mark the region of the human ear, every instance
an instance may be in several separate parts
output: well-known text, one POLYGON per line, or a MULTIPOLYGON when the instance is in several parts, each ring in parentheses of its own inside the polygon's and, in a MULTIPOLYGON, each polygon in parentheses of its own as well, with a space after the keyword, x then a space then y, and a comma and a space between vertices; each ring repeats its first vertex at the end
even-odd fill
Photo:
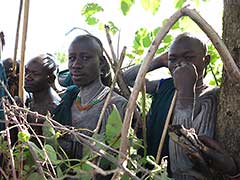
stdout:
POLYGON ((207 67, 207 66, 210 62, 211 56, 209 54, 205 56, 203 60, 204 60, 205 67, 207 67))
POLYGON ((50 84, 54 83, 56 76, 54 75, 48 75, 47 78, 48 83, 50 84))

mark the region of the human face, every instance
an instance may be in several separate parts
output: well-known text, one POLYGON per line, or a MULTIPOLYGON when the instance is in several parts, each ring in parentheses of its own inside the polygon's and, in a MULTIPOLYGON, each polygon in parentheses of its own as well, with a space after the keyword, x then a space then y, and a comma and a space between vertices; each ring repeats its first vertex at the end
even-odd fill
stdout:
POLYGON ((168 55, 168 59, 169 59, 168 63, 168 67, 169 67, 171 73, 173 73, 177 66, 181 65, 183 63, 191 64, 195 66, 197 70, 198 76, 199 77, 201 77, 203 75, 203 71, 205 67, 205 60, 203 52, 200 45, 198 41, 191 39, 184 39, 173 43, 170 48, 168 55))
POLYGON ((45 89, 49 88, 48 75, 46 68, 45 69, 42 63, 41 57, 37 57, 29 61, 25 68, 25 85, 24 87, 27 92, 33 92, 31 93, 38 92, 39 92, 45 89))
POLYGON ((100 77, 100 61, 99 56, 100 52, 100 48, 96 41, 91 39, 84 39, 80 41, 72 43, 69 49, 69 60, 68 64, 72 79, 75 85, 82 87, 86 86, 90 84, 100 77))

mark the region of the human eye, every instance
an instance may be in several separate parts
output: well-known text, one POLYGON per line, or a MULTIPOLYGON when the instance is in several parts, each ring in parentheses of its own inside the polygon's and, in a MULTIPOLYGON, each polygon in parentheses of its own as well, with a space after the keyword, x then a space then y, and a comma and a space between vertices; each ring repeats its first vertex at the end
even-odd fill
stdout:
POLYGON ((69 55, 69 56, 68 60, 72 62, 74 62, 76 60, 76 56, 72 55, 69 55))
POLYGON ((176 57, 172 56, 170 56, 168 60, 172 62, 174 62, 176 59, 176 57))
POLYGON ((83 55, 81 59, 84 61, 88 61, 90 57, 91 56, 85 55, 83 55))

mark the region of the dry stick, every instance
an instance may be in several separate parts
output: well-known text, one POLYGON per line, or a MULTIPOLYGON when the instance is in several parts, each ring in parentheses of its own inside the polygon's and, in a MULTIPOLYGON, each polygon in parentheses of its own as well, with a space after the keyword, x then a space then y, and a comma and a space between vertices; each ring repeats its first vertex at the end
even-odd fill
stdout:
POLYGON ((8 178, 6 174, 2 168, 0 166, 0 176, 2 174, 5 179, 6 180, 8 180, 8 178))
MULTIPOLYGON (((128 99, 130 95, 130 91, 124 80, 122 75, 122 71, 120 69, 117 77, 117 82, 124 96, 124 97, 128 99)), ((113 62, 111 63, 113 63, 112 67, 115 72, 116 72, 116 70, 118 62, 116 58, 116 57, 113 47, 111 37, 109 31, 109 27, 105 25, 105 29, 108 42, 111 52, 113 60, 113 62)))
MULTIPOLYGON (((143 82, 149 66, 160 43, 164 37, 175 23, 181 16, 182 14, 180 9, 176 13, 171 16, 166 24, 162 27, 160 31, 157 35, 151 46, 148 51, 147 55, 146 55, 142 64, 140 68, 134 85, 133 90, 129 99, 127 108, 123 123, 121 140, 120 151, 122 154, 127 155, 128 146, 129 130, 131 126, 133 114, 134 110, 136 106, 136 101, 140 90, 142 86, 142 82, 143 82)), ((119 162, 120 164, 124 164, 125 167, 126 165, 126 157, 125 159, 123 155, 119 157, 119 162)), ((116 179, 120 179, 121 175, 120 173, 118 176, 116 174, 116 179)))
MULTIPOLYGON (((52 164, 45 149, 44 149, 40 139, 37 136, 35 132, 31 127, 32 126, 28 126, 35 136, 44 152, 44 153, 49 161, 51 167, 55 176, 56 176, 56 174, 52 164)), ((37 161, 37 155, 36 157, 35 152, 30 144, 30 143, 27 142, 27 143, 29 147, 33 157, 35 161, 36 162, 39 169, 39 173, 43 175, 43 177, 45 177, 43 171, 42 167, 41 166, 37 161)), ((1 82, 1 83, 4 89, 8 96, 11 100, 14 105, 10 107, 13 107, 18 108, 18 107, 14 99, 11 95, 6 87, 2 81, 1 82)), ((23 124, 18 121, 16 117, 15 118, 16 123, 21 131, 24 131, 22 130, 27 129, 27 127, 23 124), (23 129, 20 125, 23 125, 24 127, 23 129)), ((24 118, 23 119, 27 124, 29 124, 24 118)), ((3 114, 7 114, 6 112, 3 114)), ((8 122, 10 121, 5 121, 8 122)), ((24 109, 23 107, 22 109, 24 109)))
MULTIPOLYGON (((61 124, 51 118, 46 119, 51 123, 52 126, 56 129, 62 130, 72 134, 77 138, 75 139, 80 139, 80 141, 84 144, 88 146, 89 144, 90 143, 86 140, 87 139, 91 141, 93 141, 101 145, 105 148, 106 148, 115 153, 119 154, 120 152, 116 150, 93 138, 81 133, 75 133, 75 131, 73 130, 68 129, 68 128, 61 124), (84 137, 85 139, 84 139, 85 141, 83 143, 82 141, 84 137), (87 143, 85 143, 86 141, 87 141, 87 143)), ((17 111, 15 112, 18 112, 18 110, 22 111, 34 116, 37 116, 37 118, 46 118, 46 116, 36 113, 28 109, 20 107, 13 105, 12 104, 13 109, 17 111)), ((124 168, 123 169, 128 175, 129 171, 128 169, 124 167, 115 160, 112 156, 107 157, 106 158, 107 154, 106 152, 103 153, 102 150, 101 149, 101 154, 104 153, 104 157, 115 164, 120 168, 124 168)), ((145 173, 150 174, 150 172, 137 164, 138 168, 144 171, 145 173)), ((134 175, 129 173, 130 177, 133 177, 134 175)), ((98 152, 98 151, 96 152, 96 149, 93 149, 97 154, 98 152)), ((122 156, 124 156, 123 153, 122 156)), ((90 148, 91 149, 92 145, 90 148)), ((128 158, 127 156, 126 158, 128 158)), ((130 160, 129 158, 128 160, 130 160)))
POLYGON ((114 78, 112 83, 111 86, 110 90, 107 96, 101 112, 97 125, 94 131, 94 133, 98 133, 100 129, 104 115, 104 114, 111 99, 112 94, 115 84, 117 80, 117 77, 123 62, 125 55, 126 51, 126 47, 124 47, 122 51, 121 56, 119 61, 118 66, 116 70, 114 78))
POLYGON ((23 91, 24 83, 24 65, 25 55, 26 43, 27 33, 28 23, 29 7, 29 0, 25 0, 24 5, 24 11, 23 28, 22 39, 21 56, 20 68, 19 79, 19 89, 18 94, 21 99, 24 103, 24 89, 23 91))
MULTIPOLYGON (((40 175, 41 174, 45 179, 45 177, 42 167, 38 161, 37 156, 33 148, 32 147, 32 146, 28 141, 27 144, 29 147, 29 149, 36 164, 38 168, 37 169, 40 175)), ((16 124, 18 124, 19 129, 22 131, 25 131, 23 130, 28 128, 24 126, 26 125, 20 123, 14 115, 14 120, 16 124), (20 126, 22 125, 23 127, 20 126)), ((9 110, 10 110, 12 106, 10 106, 9 110)), ((7 114, 6 111, 3 113, 7 114)))
POLYGON ((176 100, 177 91, 175 91, 171 103, 167 116, 164 127, 162 135, 160 141, 158 148, 156 160, 156 163, 159 164, 160 160, 160 158, 163 146, 167 132, 168 127, 171 117, 174 107, 176 100))
POLYGON ((234 61, 230 53, 221 39, 214 29, 205 21, 195 9, 191 9, 183 8, 181 11, 183 14, 188 16, 202 29, 212 42, 214 46, 217 50, 221 57, 224 64, 224 68, 227 72, 234 82, 239 83, 240 81, 240 71, 238 67, 234 61))
POLYGON ((9 149, 10 159, 11 166, 13 178, 15 180, 17 180, 16 170, 15 169, 15 164, 14 160, 12 147, 11 144, 11 140, 9 128, 9 123, 7 115, 7 109, 5 105, 5 99, 2 98, 2 104, 4 112, 4 114, 6 122, 5 121, 6 131, 7 141, 9 149))
POLYGON ((145 109, 146 105, 146 84, 144 80, 142 88, 142 112, 143 110, 142 115, 142 131, 143 135, 144 151, 144 157, 146 157, 147 153, 147 143, 146 128, 146 107, 145 109))
POLYGON ((13 59, 13 68, 12 66, 13 70, 13 74, 16 74, 16 68, 17 70, 16 66, 17 62, 16 64, 17 51, 18 47, 19 34, 20 26, 21 18, 22 10, 23 0, 20 0, 19 11, 17 25, 16 33, 15 42, 14 54, 13 59))

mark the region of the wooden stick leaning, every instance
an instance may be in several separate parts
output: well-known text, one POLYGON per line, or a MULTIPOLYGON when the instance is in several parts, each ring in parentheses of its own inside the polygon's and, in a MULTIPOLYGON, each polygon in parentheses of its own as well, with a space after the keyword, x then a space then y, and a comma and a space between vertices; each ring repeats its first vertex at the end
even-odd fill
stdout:
POLYGON ((201 16, 195 9, 182 8, 181 11, 183 14, 184 15, 188 16, 202 29, 212 42, 214 46, 217 50, 219 54, 220 55, 224 65, 224 68, 231 78, 233 82, 239 83, 240 81, 240 70, 234 61, 230 53, 222 40, 216 32, 201 16))
POLYGON ((110 90, 107 96, 101 112, 100 115, 97 125, 94 131, 94 133, 98 133, 100 129, 101 125, 104 115, 104 114, 111 99, 112 94, 115 84, 117 80, 117 76, 119 72, 123 62, 125 55, 126 51, 126 47, 124 47, 122 51, 121 56, 119 61, 118 66, 116 70, 114 78, 112 84, 110 88, 110 90))
MULTIPOLYGON (((122 130, 121 143, 120 148, 120 152, 126 155, 127 156, 129 131, 131 124, 134 110, 136 106, 136 101, 140 90, 142 86, 142 82, 143 82, 149 66, 160 43, 171 28, 175 23, 181 16, 181 10, 178 10, 175 14, 170 17, 168 22, 162 27, 160 32, 157 35, 151 46, 148 51, 147 55, 146 55, 140 68, 134 85, 133 90, 130 96, 126 112, 124 119, 122 130)), ((120 156, 119 158, 119 162, 122 163, 126 164, 126 158, 120 156)))
POLYGON ((160 158, 163 146, 167 132, 168 127, 171 117, 174 107, 176 100, 177 91, 175 91, 171 103, 167 116, 164 127, 163 131, 159 144, 157 153, 156 162, 158 165, 160 161, 160 158))
POLYGON ((17 51, 18 47, 19 33, 20 28, 21 16, 22 12, 23 0, 20 0, 19 11, 17 25, 16 34, 15 41, 15 45, 13 59, 13 68, 12 66, 13 70, 13 73, 16 74, 16 71, 17 67, 16 69, 17 65, 16 67, 17 62, 16 57, 17 59, 17 51))
MULTIPOLYGON (((175 22, 183 16, 186 15, 192 18, 192 20, 198 24, 213 42, 214 46, 216 45, 217 50, 222 52, 219 52, 223 60, 224 65, 226 66, 225 68, 232 78, 232 80, 239 82, 240 78, 240 73, 229 52, 222 41, 217 34, 211 27, 211 26, 206 23, 206 21, 201 21, 204 19, 194 10, 187 9, 187 5, 173 14, 169 19, 167 23, 163 26, 153 42, 146 56, 145 57, 138 74, 136 80, 133 90, 130 97, 125 116, 123 124, 122 133, 121 139, 120 152, 127 155, 129 133, 129 129, 131 125, 134 108, 136 107, 136 101, 137 97, 142 85, 142 83, 146 74, 147 70, 160 43, 164 37, 175 23, 175 22)), ((119 158, 120 163, 126 163, 124 157, 119 158)))
POLYGON ((24 66, 25 56, 26 42, 27 34, 28 24, 29 8, 29 0, 25 0, 24 5, 24 13, 23 30, 22 39, 21 56, 20 68, 19 79, 19 89, 18 93, 19 97, 23 100, 24 103, 24 89, 23 91, 24 83, 24 66))
MULTIPOLYGON (((130 97, 130 91, 123 78, 123 77, 122 73, 123 74, 121 69, 120 69, 118 74, 117 77, 117 81, 118 85, 120 88, 122 92, 124 97, 127 99, 130 97)), ((117 66, 118 68, 118 63, 117 58, 114 51, 111 38, 109 31, 109 27, 107 26, 105 26, 105 29, 108 42, 111 52, 113 61, 112 63, 112 67, 115 72, 116 72, 117 66)))

